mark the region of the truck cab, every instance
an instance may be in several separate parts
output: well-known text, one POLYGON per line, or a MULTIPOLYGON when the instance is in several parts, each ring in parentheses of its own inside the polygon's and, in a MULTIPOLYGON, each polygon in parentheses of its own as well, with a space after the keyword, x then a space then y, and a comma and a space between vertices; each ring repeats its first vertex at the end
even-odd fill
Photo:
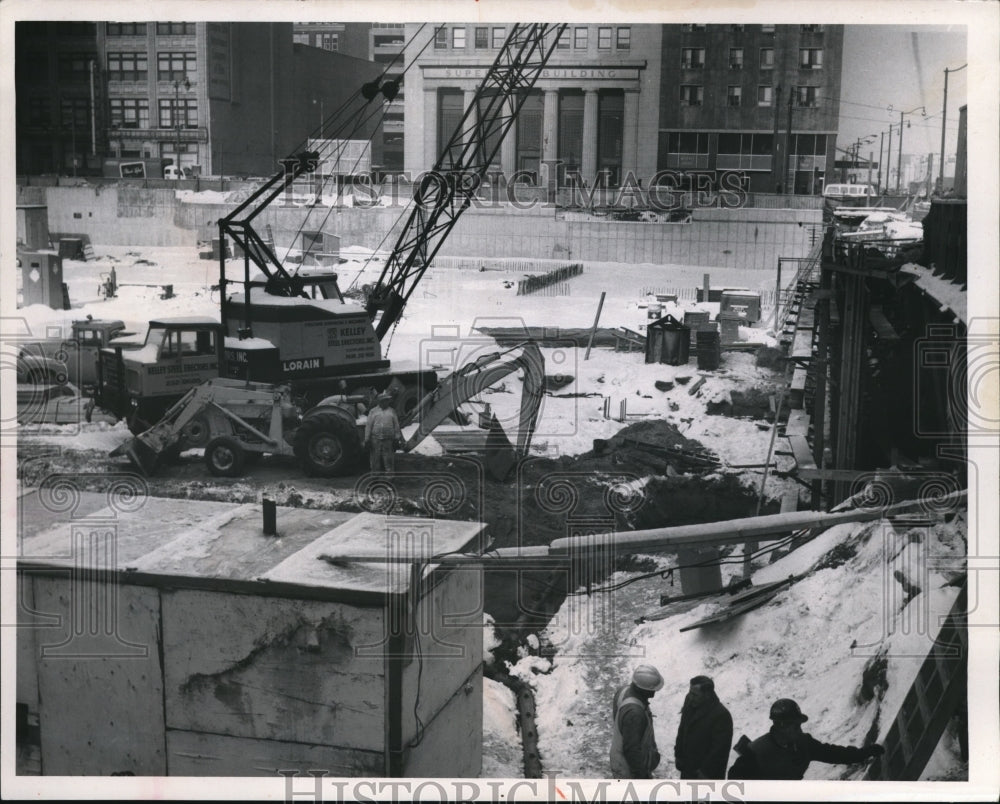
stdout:
POLYGON ((17 365, 18 383, 45 384, 69 382, 85 390, 93 387, 97 380, 97 356, 100 349, 135 335, 126 331, 124 321, 89 318, 72 322, 71 337, 64 339, 52 338, 23 345, 18 356, 17 365))
POLYGON ((140 432, 159 420, 163 413, 192 388, 209 379, 218 377, 222 354, 223 335, 220 323, 208 317, 181 317, 150 321, 145 341, 141 346, 111 345, 100 350, 98 362, 98 383, 97 404, 106 410, 126 419, 134 432, 140 432))

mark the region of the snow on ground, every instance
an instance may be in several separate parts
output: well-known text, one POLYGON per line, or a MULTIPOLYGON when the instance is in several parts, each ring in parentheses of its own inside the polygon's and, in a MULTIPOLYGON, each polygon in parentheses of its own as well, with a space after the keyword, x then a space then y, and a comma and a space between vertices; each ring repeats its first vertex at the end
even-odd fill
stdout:
MULTIPOLYGON (((395 361, 423 360, 425 365, 454 361, 449 370, 482 353, 499 351, 495 341, 475 333, 478 326, 590 327, 601 291, 608 292, 599 324, 606 327, 626 326, 637 331, 645 330, 649 289, 690 288, 702 285, 705 272, 712 274, 711 285, 771 289, 774 278, 767 272, 651 264, 586 263, 584 273, 557 287, 558 297, 541 292, 523 297, 504 285, 521 279, 526 274, 501 270, 480 271, 447 267, 429 267, 387 345, 386 354, 395 361)), ((694 358, 685 366, 645 364, 642 352, 618 353, 607 347, 595 347, 586 361, 584 348, 543 348, 547 374, 573 375, 574 381, 545 398, 533 441, 534 454, 573 455, 592 449, 594 438, 608 438, 624 426, 617 418, 624 400, 629 418, 662 417, 676 424, 684 435, 702 442, 726 463, 764 463, 771 435, 752 421, 704 415, 706 402, 723 399, 731 388, 776 382, 772 371, 755 368, 752 354, 725 351, 719 371, 704 373, 708 380, 696 397, 687 392, 700 375, 694 358), (692 380, 667 392, 655 390, 654 382, 687 376, 692 380), (604 418, 604 397, 609 397, 610 418, 604 418)), ((95 246, 96 261, 64 261, 64 274, 74 309, 60 312, 38 304, 19 311, 33 337, 44 336, 53 325, 68 336, 73 320, 85 317, 120 319, 142 337, 149 319, 176 316, 219 316, 218 262, 199 258, 198 247, 95 246), (99 293, 100 280, 114 268, 119 286, 118 297, 104 300, 99 293), (174 298, 162 299, 164 283, 173 285, 174 298)), ((345 261, 337 269, 343 289, 377 281, 387 254, 348 244, 340 252, 345 261)), ((505 426, 516 425, 520 401, 520 380, 509 376, 495 392, 481 395, 505 426)), ((769 475, 766 492, 773 499, 796 487, 793 481, 769 475)), ((718 304, 667 304, 663 310, 682 320, 686 309, 718 311, 718 304)), ((773 343, 764 327, 742 328, 744 338, 773 343)), ((83 424, 80 433, 92 444, 94 434, 83 424)), ((232 262, 229 277, 239 279, 239 263, 232 262)), ((778 469, 790 468, 789 460, 778 457, 778 469)), ((434 455, 437 447, 431 442, 422 451, 434 455)), ((753 486, 760 481, 750 474, 745 481, 753 486)), ((63 433, 58 443, 73 447, 63 433)))
MULTIPOLYGON (((544 769, 566 777, 601 778, 607 776, 611 697, 638 663, 653 663, 668 681, 651 702, 662 762, 653 776, 676 779, 672 747, 689 678, 703 673, 713 677, 719 695, 734 717, 734 742, 744 732, 752 740, 769 729, 768 708, 776 698, 793 697, 810 718, 804 729, 826 743, 861 745, 871 730, 883 740, 931 642, 927 626, 948 612, 958 592, 944 575, 930 568, 919 580, 921 591, 909 602, 892 573, 908 573, 929 555, 964 556, 964 524, 960 519, 919 532, 893 529, 887 522, 840 525, 827 531, 806 546, 757 571, 753 578, 755 586, 812 569, 811 573, 760 608, 728 622, 682 633, 678 630, 716 611, 725 599, 681 604, 665 619, 635 623, 640 617, 661 614, 660 593, 680 594, 660 579, 644 580, 610 593, 570 596, 544 635, 557 649, 549 672, 539 674, 538 657, 527 656, 512 670, 536 689, 539 743, 544 769), (884 676, 867 700, 862 688, 863 674, 885 660, 884 676)), ((947 736, 926 776, 934 779, 961 773, 954 736, 947 736)), ((806 779, 853 779, 862 776, 863 766, 812 764, 806 779)), ((636 576, 617 573, 608 585, 636 576)))

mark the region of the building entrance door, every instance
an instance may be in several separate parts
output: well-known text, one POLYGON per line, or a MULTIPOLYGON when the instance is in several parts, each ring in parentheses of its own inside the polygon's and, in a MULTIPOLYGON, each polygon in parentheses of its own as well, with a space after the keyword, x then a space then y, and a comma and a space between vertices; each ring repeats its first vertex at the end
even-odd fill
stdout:
POLYGON ((533 175, 533 183, 537 183, 542 153, 542 139, 543 99, 541 93, 534 92, 529 94, 516 120, 516 162, 518 170, 525 171, 533 175))

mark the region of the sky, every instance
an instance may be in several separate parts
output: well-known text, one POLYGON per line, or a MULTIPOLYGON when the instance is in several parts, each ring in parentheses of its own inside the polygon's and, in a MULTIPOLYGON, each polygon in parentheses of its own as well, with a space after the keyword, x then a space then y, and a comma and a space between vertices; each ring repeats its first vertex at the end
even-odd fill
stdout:
MULTIPOLYGON (((944 69, 954 70, 967 62, 967 39, 965 26, 902 26, 898 25, 864 26, 847 25, 845 31, 838 147, 851 148, 856 140, 874 134, 870 147, 877 160, 880 141, 879 135, 884 133, 887 146, 889 125, 893 122, 893 153, 897 153, 900 112, 919 111, 904 118, 910 125, 904 130, 903 153, 935 153, 935 161, 940 153, 944 76, 944 69), (925 118, 919 110, 922 105, 926 113, 925 118)), ((958 123, 958 108, 966 103, 968 68, 949 76, 946 133, 946 153, 954 153, 958 123)), ((866 148, 862 146, 861 155, 866 155, 866 148)))

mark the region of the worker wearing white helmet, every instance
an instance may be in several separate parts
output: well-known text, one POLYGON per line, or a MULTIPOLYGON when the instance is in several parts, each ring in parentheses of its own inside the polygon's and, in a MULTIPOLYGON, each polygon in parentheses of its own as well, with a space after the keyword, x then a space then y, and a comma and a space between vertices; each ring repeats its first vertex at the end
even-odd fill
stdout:
POLYGON ((612 776, 616 778, 652 778, 652 771, 659 765, 660 757, 656 744, 652 715, 648 702, 664 684, 664 679, 656 668, 650 665, 639 665, 633 672, 631 683, 618 690, 613 701, 613 728, 610 758, 612 776))
POLYGON ((373 472, 381 471, 390 474, 394 471, 394 453, 396 446, 403 442, 398 418, 392 406, 392 396, 387 392, 382 392, 377 397, 378 407, 368 412, 364 445, 369 450, 370 468, 373 472))

